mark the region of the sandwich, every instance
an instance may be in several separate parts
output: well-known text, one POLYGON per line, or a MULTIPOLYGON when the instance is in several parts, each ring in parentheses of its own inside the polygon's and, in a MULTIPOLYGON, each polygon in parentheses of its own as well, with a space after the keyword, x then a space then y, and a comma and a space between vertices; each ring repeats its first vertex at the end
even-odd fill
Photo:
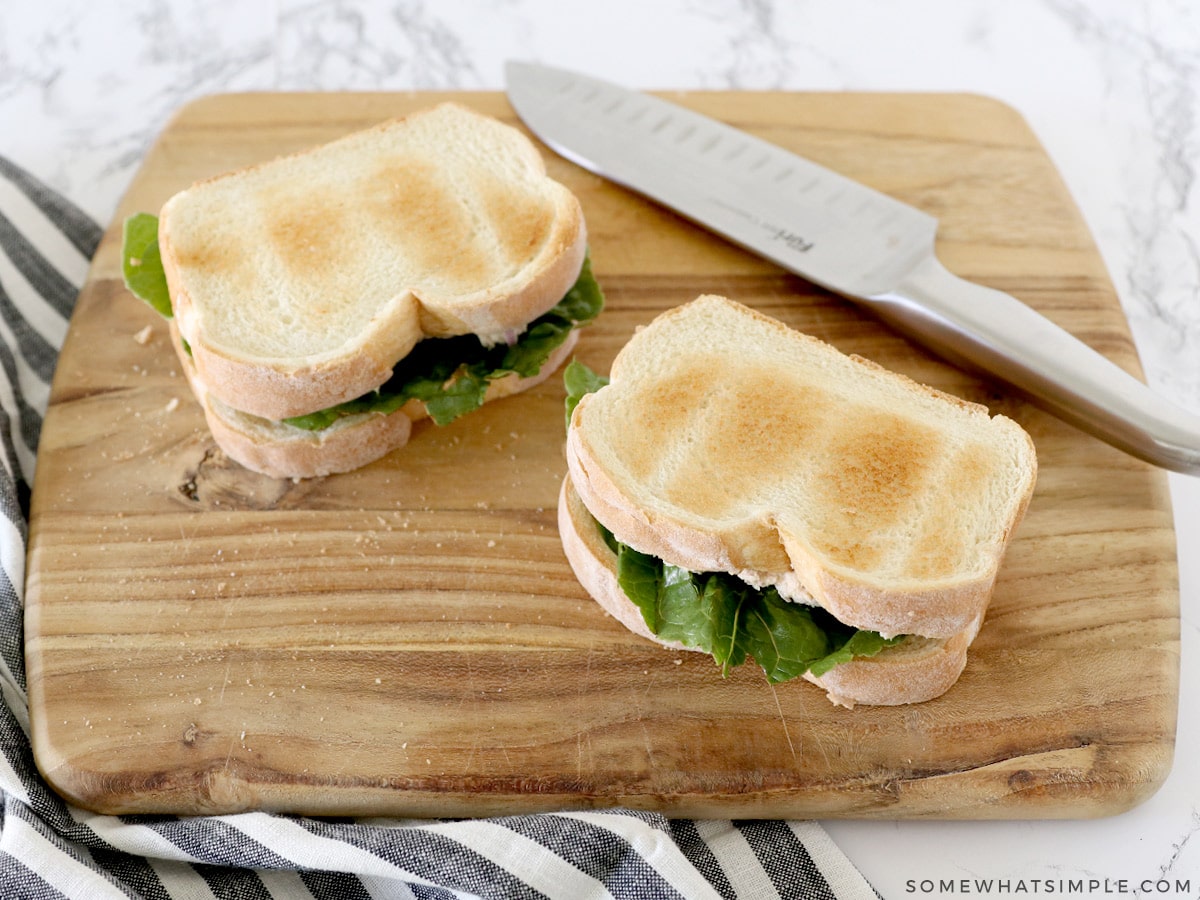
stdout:
POLYGON ((587 259, 587 230, 577 197, 549 176, 534 144, 516 129, 455 103, 444 103, 319 146, 196 183, 170 198, 157 216, 141 212, 125 221, 123 268, 126 285, 167 319, 172 342, 215 441, 228 456, 256 471, 275 477, 306 478, 356 469, 407 443, 415 422, 428 418, 441 426, 485 403, 532 387, 549 377, 571 353, 580 327, 599 314, 604 301, 587 259))
POLYGON ((567 388, 566 472, 557 514, 564 553, 586 592, 630 631, 671 648, 708 652, 724 672, 752 658, 772 684, 800 677, 819 685, 836 705, 895 705, 927 701, 947 691, 961 677, 969 647, 982 625, 1001 561, 1033 492, 1038 464, 1031 438, 1017 423, 826 344, 733 301, 708 295, 664 313, 636 333, 617 355, 606 378, 573 361, 563 373, 567 388))

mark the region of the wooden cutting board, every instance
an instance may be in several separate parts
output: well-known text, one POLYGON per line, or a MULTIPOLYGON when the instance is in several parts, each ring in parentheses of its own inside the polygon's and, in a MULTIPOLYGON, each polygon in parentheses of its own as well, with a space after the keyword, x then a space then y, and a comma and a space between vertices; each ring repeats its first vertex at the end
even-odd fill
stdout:
MULTIPOLYGON (((125 291, 119 277, 119 223, 130 211, 151 211, 193 180, 328 139, 449 96, 513 123, 516 117, 500 94, 217 95, 182 109, 152 149, 104 239, 72 319, 45 420, 32 504, 26 638, 34 751, 41 771, 58 791, 81 806, 108 813, 220 813, 259 808, 313 814, 468 816, 619 805, 698 817, 1089 817, 1119 812, 1151 795, 1171 766, 1178 681, 1178 585, 1166 476, 1035 410, 1003 389, 940 362, 850 305, 547 153, 549 169, 580 196, 590 227, 591 252, 609 307, 582 337, 577 356, 600 372, 640 323, 705 291, 726 294, 826 340, 1017 419, 1033 434, 1042 467, 1037 491, 1000 575, 989 614, 960 682, 940 699, 912 707, 840 709, 804 681, 771 687, 751 665, 724 679, 708 657, 662 650, 628 633, 585 596, 564 559, 555 526, 555 499, 564 470, 561 379, 442 427, 421 426, 408 447, 352 474, 300 482, 270 480, 243 470, 215 449, 156 315, 125 291)), ((1023 120, 1008 107, 978 96, 691 92, 674 99, 805 154, 939 216, 941 257, 954 272, 1015 294, 1138 376, 1141 372, 1128 329, 1098 253, 1055 169, 1023 120)))

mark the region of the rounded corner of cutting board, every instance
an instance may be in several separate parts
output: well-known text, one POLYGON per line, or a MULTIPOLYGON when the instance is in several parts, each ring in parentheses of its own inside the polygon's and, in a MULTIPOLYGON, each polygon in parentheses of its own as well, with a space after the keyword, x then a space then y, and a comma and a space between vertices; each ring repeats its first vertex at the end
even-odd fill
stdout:
POLYGON ((104 808, 104 800, 112 795, 111 786, 106 786, 108 779, 101 773, 81 767, 72 761, 71 755, 55 744, 46 728, 35 726, 31 742, 35 766, 45 782, 56 794, 73 805, 92 812, 105 813, 111 811, 104 808))
POLYGON ((1014 129, 1018 128, 1032 134, 1032 129, 1024 113, 1015 105, 997 95, 976 91, 965 91, 958 95, 963 103, 978 111, 981 117, 992 121, 999 125, 1014 129))
POLYGON ((88 765, 84 749, 70 747, 67 739, 60 747, 51 738, 45 728, 35 730, 33 745, 35 766, 45 783, 61 798, 74 806, 99 815, 180 814, 232 814, 265 808, 261 794, 251 775, 237 766, 229 767, 203 759, 195 765, 159 760, 161 767, 147 763, 149 756, 131 746, 127 748, 113 741, 98 749, 95 757, 105 763, 104 768, 88 765), (123 759, 136 759, 137 763, 122 769, 123 759))
POLYGON ((1114 804, 1110 814, 1115 815, 1128 812, 1150 801, 1164 789, 1173 770, 1176 750, 1176 705, 1170 705, 1170 710, 1164 710, 1164 716, 1170 721, 1164 724, 1164 730, 1170 733, 1170 740, 1162 742, 1145 766, 1142 781, 1133 784, 1128 792, 1123 806, 1119 801, 1114 804))

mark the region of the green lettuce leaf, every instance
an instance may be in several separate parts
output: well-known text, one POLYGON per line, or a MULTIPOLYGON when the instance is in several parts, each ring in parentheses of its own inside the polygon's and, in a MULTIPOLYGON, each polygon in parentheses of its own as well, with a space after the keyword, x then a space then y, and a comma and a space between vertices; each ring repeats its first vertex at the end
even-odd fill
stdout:
MULTIPOLYGON (((288 425, 314 431, 328 427, 343 416, 367 413, 389 414, 396 411, 410 400, 415 399, 440 409, 438 399, 453 392, 448 384, 460 366, 461 356, 454 355, 472 352, 479 343, 476 339, 449 338, 424 340, 418 343, 406 358, 398 363, 391 378, 381 388, 353 400, 306 415, 284 419, 288 425)), ((473 379, 465 381, 458 389, 470 391, 475 385, 473 379)), ((464 400, 461 396, 457 402, 461 405, 464 400)))
POLYGON ((457 375, 447 384, 439 389, 434 395, 421 398, 434 422, 439 425, 447 424, 460 416, 479 408, 483 404, 489 380, 497 376, 484 365, 464 366, 457 375))
POLYGON ((662 562, 656 558, 615 542, 615 538, 597 522, 617 556, 618 581, 625 594, 639 609, 653 633, 659 626, 658 611, 660 579, 662 562))
POLYGON ((763 669, 771 683, 786 681, 804 674, 819 660, 823 660, 842 646, 847 638, 847 629, 822 609, 785 601, 775 589, 769 589, 749 603, 741 636, 746 650, 763 669))
POLYGON ((158 241, 158 217, 145 213, 130 215, 123 223, 122 264, 123 277, 128 290, 147 303, 165 318, 172 318, 173 313, 158 241))
POLYGON ((660 638, 711 654, 724 673, 751 658, 761 667, 770 683, 786 682, 810 671, 817 676, 852 658, 873 656, 903 638, 886 639, 876 633, 847 627, 823 609, 786 601, 775 588, 759 590, 726 573, 693 573, 618 543, 610 536, 605 538, 616 543, 618 583, 639 609, 650 631, 660 638))
POLYGON ((564 370, 564 384, 566 389, 565 412, 567 425, 569 426, 572 414, 582 397, 601 388, 610 381, 607 377, 599 375, 578 360, 572 360, 564 370))
POLYGON ((506 352, 498 370, 504 373, 515 372, 523 377, 530 377, 537 374, 551 354, 564 342, 573 329, 596 318, 604 307, 604 296, 592 272, 590 258, 585 256, 581 271, 575 283, 559 303, 544 315, 535 320, 506 352))
POLYGON ((888 639, 875 632, 862 630, 857 630, 839 647, 820 659, 813 662, 809 668, 813 675, 819 677, 838 665, 857 657, 870 657, 875 655, 885 647, 898 643, 903 640, 903 636, 898 636, 888 639))
MULTIPOLYGON (((819 677, 837 665, 859 657, 869 657, 904 639, 902 635, 887 640, 877 633, 846 626, 822 608, 786 601, 773 586, 760 590, 727 573, 694 573, 622 544, 599 522, 593 519, 608 548, 617 556, 617 581, 628 598, 637 606, 649 630, 659 638, 709 653, 727 676, 729 670, 751 658, 762 668, 770 684, 784 682, 810 672, 819 677)), ((609 381, 575 360, 563 371, 567 394, 567 420, 583 395, 603 387, 609 381)))
POLYGON ((587 322, 597 317, 604 307, 604 295, 591 270, 590 256, 585 256, 581 272, 575 283, 555 309, 551 311, 573 322, 587 322))

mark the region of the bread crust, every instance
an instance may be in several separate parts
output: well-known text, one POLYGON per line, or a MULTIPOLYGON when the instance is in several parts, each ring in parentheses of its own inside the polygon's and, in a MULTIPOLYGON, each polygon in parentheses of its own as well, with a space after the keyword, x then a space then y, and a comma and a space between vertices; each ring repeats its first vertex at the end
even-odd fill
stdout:
MULTIPOLYGON (((388 380, 395 364, 422 338, 475 333, 487 344, 504 340, 558 303, 574 283, 586 254, 587 234, 580 204, 570 191, 548 177, 541 154, 518 130, 456 104, 445 103, 314 148, 202 181, 168 199, 160 214, 159 242, 177 326, 191 348, 194 364, 208 391, 232 407, 271 420, 307 414, 365 394, 388 380), (501 230, 484 237, 455 235, 456 245, 430 249, 440 238, 435 228, 440 200, 426 198, 425 218, 434 224, 400 233, 394 228, 382 250, 353 252, 362 237, 351 234, 329 248, 327 263, 303 277, 260 279, 254 248, 237 247, 238 241, 272 240, 280 257, 302 257, 315 235, 337 234, 333 223, 340 206, 371 203, 392 182, 363 175, 340 196, 332 186, 316 192, 304 177, 289 176, 290 167, 306 166, 323 153, 336 162, 345 154, 371 172, 396 170, 398 212, 417 204, 405 195, 407 168, 432 165, 433 148, 376 149, 393 133, 414 128, 445 135, 445 140, 471 142, 475 166, 485 167, 492 158, 498 167, 486 189, 499 212, 489 226, 501 230), (271 306, 247 312, 246 327, 217 329, 212 273, 223 264, 248 283, 263 284, 286 295, 284 303, 319 285, 323 295, 304 300, 296 315, 316 322, 349 305, 364 319, 361 329, 303 353, 259 351, 249 339, 257 329, 282 329, 271 306), (493 282, 463 275, 470 287, 457 292, 433 284, 417 263, 433 253, 438 279, 482 260, 484 270, 502 272, 493 282), (361 290, 358 265, 387 286, 369 310, 340 292, 361 290), (256 229, 244 226, 281 210, 300 205, 307 215, 256 229), (397 262, 412 247, 414 275, 398 274, 397 262), (234 210, 206 197, 229 191, 239 202, 234 210), (315 230, 309 225, 324 216, 331 220, 315 230), (224 237, 226 219, 237 219, 224 237), (517 253, 516 269, 506 260, 517 253)), ((240 305, 266 304, 260 297, 222 296, 221 316, 243 316, 240 305)), ((471 165, 463 164, 465 174, 454 175, 471 189, 471 165)), ((230 291, 244 290, 237 278, 229 277, 230 291)), ((323 333, 316 324, 307 333, 323 333)))
MULTIPOLYGON (((169 332, 193 393, 204 412, 206 422, 218 447, 229 457, 249 469, 271 477, 298 479, 320 477, 354 470, 370 463, 407 444, 415 424, 428 416, 423 404, 413 400, 391 414, 370 413, 347 416, 325 429, 311 431, 263 419, 232 408, 210 394, 180 342, 178 329, 172 323, 169 332)), ((524 378, 515 374, 491 381, 485 395, 485 402, 492 402, 535 387, 550 377, 570 355, 578 341, 577 329, 550 356, 536 375, 524 378)))
POLYGON ((569 424, 566 445, 567 469, 586 507, 625 544, 692 571, 727 571, 756 586, 776 585, 789 600, 808 596, 844 623, 890 636, 910 633, 939 639, 957 636, 982 617, 990 600, 1000 560, 1033 494, 1037 460, 1030 437, 1012 421, 853 357, 723 297, 705 296, 664 314, 634 336, 613 362, 609 387, 581 399, 569 424), (837 540, 862 544, 864 552, 910 553, 912 530, 935 553, 960 539, 953 527, 958 506, 982 517, 978 542, 959 541, 966 561, 930 575, 899 566, 878 570, 820 549, 834 537, 794 513, 793 506, 806 503, 838 526, 837 540), (784 386, 795 360, 807 356, 818 373, 791 394, 784 386), (743 390, 741 365, 760 368, 766 399, 757 410, 755 392, 743 390), (843 396, 861 383, 884 392, 882 400, 862 389, 861 413, 848 411, 843 396), (891 529, 893 509, 913 522, 886 540, 870 541, 871 528, 891 529), (920 468, 880 441, 908 441, 914 453, 924 453, 920 468), (830 500, 824 488, 839 481, 848 485, 850 500, 830 500), (861 434, 880 429, 873 416, 894 428, 864 448, 861 434), (962 499, 946 486, 984 490, 992 493, 962 499), (722 339, 733 348, 723 357, 703 355, 722 339), (921 424, 910 438, 905 432, 910 405, 921 424), (802 422, 791 429, 765 419, 790 416, 802 422), (732 466, 739 489, 756 496, 751 503, 729 486, 732 466), (912 478, 909 495, 899 495, 892 485, 912 478), (950 452, 937 446, 947 433, 957 442, 950 452), (776 446, 771 462, 758 458, 766 445, 776 446), (849 448, 849 458, 831 451, 827 443, 849 448), (795 479, 775 457, 797 468, 795 479), (855 494, 869 478, 872 491, 855 494), (686 438, 671 444, 673 428, 686 438), (727 502, 734 512, 712 511, 727 502))
MULTIPOLYGON (((806 672, 803 678, 824 689, 830 702, 852 709, 856 705, 901 705, 928 701, 945 693, 958 679, 966 665, 968 649, 982 623, 982 614, 959 632, 946 639, 908 638, 899 644, 886 648, 874 657, 857 659, 838 665, 820 677, 806 672)), ((595 522, 568 474, 561 485, 558 507, 558 526, 564 552, 574 573, 588 594, 608 613, 634 634, 673 650, 697 650, 676 642, 663 640, 651 632, 637 606, 625 595, 617 580, 616 558, 601 536, 595 522)))
POLYGON ((297 428, 281 434, 282 425, 274 429, 248 427, 246 419, 227 407, 219 411, 219 402, 210 397, 204 407, 206 421, 216 443, 227 456, 249 469, 274 478, 305 479, 351 471, 366 465, 407 444, 417 415, 414 403, 388 415, 369 414, 347 418, 319 432, 306 432, 297 428))
POLYGON ((825 689, 829 700, 836 705, 852 708, 856 705, 901 705, 926 702, 944 694, 957 682, 967 664, 968 650, 983 622, 982 614, 962 631, 946 639, 926 639, 915 636, 907 637, 902 643, 885 648, 875 657, 858 658, 837 666, 819 677, 807 672, 803 678, 825 689))

